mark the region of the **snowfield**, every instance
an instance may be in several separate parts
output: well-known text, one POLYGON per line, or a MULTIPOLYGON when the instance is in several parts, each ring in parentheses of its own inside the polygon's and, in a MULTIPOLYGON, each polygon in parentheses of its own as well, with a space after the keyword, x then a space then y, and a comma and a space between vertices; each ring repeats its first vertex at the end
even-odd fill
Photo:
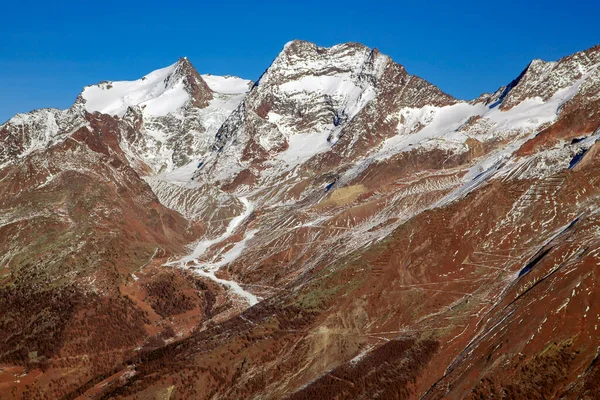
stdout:
POLYGON ((179 63, 175 63, 167 67, 154 71, 140 79, 133 81, 104 82, 99 84, 86 87, 81 95, 85 102, 85 109, 89 112, 99 112, 122 117, 130 106, 137 105, 144 108, 146 113, 153 116, 164 116, 179 109, 190 99, 181 82, 171 83, 167 78, 172 75, 179 63))
POLYGON ((252 81, 233 76, 220 76, 208 74, 204 74, 200 76, 214 92, 225 94, 244 94, 249 91, 253 83, 252 81))

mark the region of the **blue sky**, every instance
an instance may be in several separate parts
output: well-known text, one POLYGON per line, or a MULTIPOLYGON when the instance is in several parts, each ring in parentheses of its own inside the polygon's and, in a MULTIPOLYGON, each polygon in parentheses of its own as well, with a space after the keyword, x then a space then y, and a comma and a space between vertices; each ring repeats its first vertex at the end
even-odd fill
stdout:
POLYGON ((405 66, 410 73, 421 76, 458 98, 473 98, 485 91, 492 91, 511 80, 534 58, 553 60, 600 43, 598 24, 600 2, 587 0, 567 2, 549 1, 540 2, 488 1, 419 2, 365 1, 238 1, 203 2, 105 1, 100 2, 72 1, 4 1, 0 29, 0 122, 17 113, 43 107, 65 108, 71 105, 83 86, 105 80, 136 79, 155 69, 171 64, 182 56, 187 56, 201 73, 230 74, 256 80, 287 41, 297 38, 311 41, 323 46, 354 40, 377 48, 405 66))

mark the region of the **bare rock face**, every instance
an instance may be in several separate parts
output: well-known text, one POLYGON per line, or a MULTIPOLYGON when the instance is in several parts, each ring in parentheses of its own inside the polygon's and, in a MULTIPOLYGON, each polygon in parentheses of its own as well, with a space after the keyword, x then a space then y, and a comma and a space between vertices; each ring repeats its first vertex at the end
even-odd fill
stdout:
POLYGON ((194 107, 201 108, 207 107, 213 98, 213 92, 187 58, 180 58, 174 71, 165 82, 166 85, 173 84, 170 82, 176 82, 181 81, 186 91, 191 96, 191 103, 194 107))
POLYGON ((551 63, 535 60, 511 84, 469 102, 456 100, 374 49, 353 42, 325 48, 303 41, 290 41, 256 83, 238 78, 199 75, 186 59, 134 82, 106 82, 86 88, 70 110, 40 110, 14 117, 0 128, 0 297, 0 389, 10 398, 136 398, 277 399, 354 398, 358 399, 593 398, 598 395, 597 324, 600 313, 596 280, 599 182, 597 133, 600 127, 600 65, 598 46, 551 63))

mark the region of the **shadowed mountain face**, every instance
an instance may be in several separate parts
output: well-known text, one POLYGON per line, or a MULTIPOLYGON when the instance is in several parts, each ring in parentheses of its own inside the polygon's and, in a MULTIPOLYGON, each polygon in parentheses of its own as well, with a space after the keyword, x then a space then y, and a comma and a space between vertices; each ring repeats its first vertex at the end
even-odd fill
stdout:
POLYGON ((600 396, 598 358, 600 313, 597 268, 600 263, 598 149, 596 134, 600 131, 600 46, 551 62, 534 60, 512 83, 470 102, 458 101, 375 50, 353 42, 324 49, 306 41, 289 42, 256 83, 236 77, 200 75, 186 58, 132 82, 106 82, 86 87, 69 110, 46 109, 16 116, 0 127, 0 398, 245 399, 336 399, 593 398, 600 396))

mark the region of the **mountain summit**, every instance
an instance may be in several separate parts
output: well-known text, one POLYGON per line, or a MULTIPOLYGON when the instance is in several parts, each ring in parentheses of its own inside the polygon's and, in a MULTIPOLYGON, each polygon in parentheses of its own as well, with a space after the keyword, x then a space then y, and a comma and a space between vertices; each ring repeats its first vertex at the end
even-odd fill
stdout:
POLYGON ((116 82, 108 81, 86 87, 77 99, 88 112, 99 112, 122 117, 130 106, 137 106, 143 109, 146 114, 152 116, 165 116, 180 109, 189 103, 198 108, 206 107, 213 98, 212 91, 187 59, 182 57, 178 62, 172 65, 155 71, 135 81, 120 81, 116 82))

